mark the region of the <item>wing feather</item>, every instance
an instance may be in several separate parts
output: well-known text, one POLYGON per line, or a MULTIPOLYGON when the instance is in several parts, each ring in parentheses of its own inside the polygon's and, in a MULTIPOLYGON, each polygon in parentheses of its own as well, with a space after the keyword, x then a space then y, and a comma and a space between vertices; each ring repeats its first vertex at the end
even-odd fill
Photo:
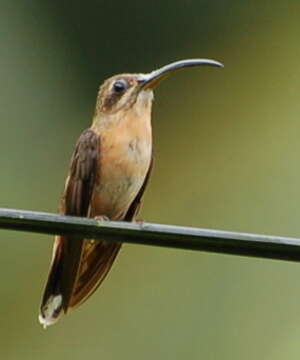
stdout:
MULTIPOLYGON (((42 301, 40 315, 40 321, 45 325, 55 322, 59 316, 62 310, 67 311, 76 281, 80 264, 80 260, 83 249, 84 240, 62 236, 57 236, 54 243, 53 257, 47 282, 42 301), (60 301, 55 300, 55 306, 53 305, 54 299, 59 299, 60 301)), ((98 159, 100 150, 100 140, 98 135, 91 129, 86 129, 79 138, 74 151, 71 161, 69 175, 66 182, 64 195, 62 203, 61 213, 66 215, 79 216, 88 216, 90 202, 97 176, 98 159)))

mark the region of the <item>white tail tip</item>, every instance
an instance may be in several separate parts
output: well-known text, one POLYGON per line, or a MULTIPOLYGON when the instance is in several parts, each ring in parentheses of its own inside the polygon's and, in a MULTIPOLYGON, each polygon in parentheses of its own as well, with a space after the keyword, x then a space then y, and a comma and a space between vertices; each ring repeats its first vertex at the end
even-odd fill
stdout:
POLYGON ((43 306, 39 315, 39 321, 41 325, 42 325, 44 329, 53 324, 58 320, 60 311, 61 310, 62 300, 62 295, 59 294, 54 296, 50 296, 45 305, 43 306))

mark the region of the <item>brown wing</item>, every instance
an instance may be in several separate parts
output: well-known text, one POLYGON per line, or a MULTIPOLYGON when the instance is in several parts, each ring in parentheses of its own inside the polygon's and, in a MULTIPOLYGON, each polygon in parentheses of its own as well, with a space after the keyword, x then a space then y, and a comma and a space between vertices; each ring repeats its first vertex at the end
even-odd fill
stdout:
MULTIPOLYGON (((53 258, 48 279, 42 300, 40 320, 45 325, 51 324, 60 315, 62 308, 66 313, 72 294, 78 272, 84 240, 60 236, 56 236, 53 252, 53 258)), ((89 211, 89 206, 95 183, 97 176, 97 169, 100 146, 100 140, 98 135, 89 128, 83 132, 78 141, 71 161, 69 178, 67 178, 62 206, 62 213, 67 215, 80 216, 87 216, 89 211)))
MULTIPOLYGON (((76 284, 70 304, 70 307, 74 307, 84 302, 100 285, 110 269, 121 246, 121 244, 102 241, 85 240, 83 255, 81 259, 81 265, 76 284)), ((138 212, 144 192, 150 176, 153 161, 152 160, 143 184, 139 192, 129 208, 123 220, 128 221, 132 221, 138 212)))
POLYGON ((90 203, 98 173, 97 169, 100 150, 100 137, 92 129, 88 129, 83 132, 78 141, 71 160, 70 170, 70 174, 66 181, 65 192, 62 207, 62 212, 67 215, 82 216, 87 216, 88 214, 90 203))
POLYGON ((139 192, 134 200, 130 206, 124 218, 125 221, 132 221, 138 213, 141 205, 141 201, 146 188, 150 177, 153 166, 153 156, 146 176, 143 184, 139 192))

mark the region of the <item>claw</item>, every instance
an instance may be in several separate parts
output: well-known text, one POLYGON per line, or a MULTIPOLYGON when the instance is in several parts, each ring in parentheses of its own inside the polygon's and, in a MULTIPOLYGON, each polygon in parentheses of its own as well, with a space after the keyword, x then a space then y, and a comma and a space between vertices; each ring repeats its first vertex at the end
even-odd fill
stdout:
POLYGON ((105 215, 101 215, 99 216, 95 216, 94 219, 100 221, 110 221, 109 217, 108 217, 105 215))

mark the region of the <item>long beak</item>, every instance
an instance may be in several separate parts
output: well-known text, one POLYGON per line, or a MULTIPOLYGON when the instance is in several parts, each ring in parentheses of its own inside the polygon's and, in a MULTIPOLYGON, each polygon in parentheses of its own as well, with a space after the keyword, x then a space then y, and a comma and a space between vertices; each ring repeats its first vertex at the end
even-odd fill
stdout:
POLYGON ((206 65, 207 66, 224 67, 224 65, 218 61, 207 59, 187 59, 171 63, 151 72, 147 74, 141 74, 139 79, 142 89, 154 88, 160 81, 166 77, 174 72, 183 68, 190 67, 206 65))

